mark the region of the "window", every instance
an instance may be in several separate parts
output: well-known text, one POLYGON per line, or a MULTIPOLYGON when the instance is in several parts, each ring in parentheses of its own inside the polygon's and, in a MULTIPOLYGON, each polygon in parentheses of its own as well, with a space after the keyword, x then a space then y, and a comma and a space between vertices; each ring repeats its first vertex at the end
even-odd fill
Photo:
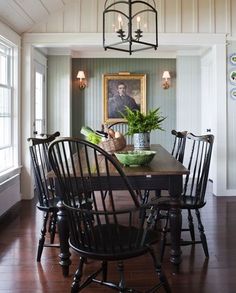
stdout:
POLYGON ((12 168, 17 165, 16 150, 14 138, 15 137, 14 128, 15 121, 16 117, 14 117, 15 109, 14 97, 13 78, 14 74, 13 70, 14 66, 13 62, 14 60, 14 47, 4 42, 0 40, 0 163, 0 173, 7 170, 12 168))

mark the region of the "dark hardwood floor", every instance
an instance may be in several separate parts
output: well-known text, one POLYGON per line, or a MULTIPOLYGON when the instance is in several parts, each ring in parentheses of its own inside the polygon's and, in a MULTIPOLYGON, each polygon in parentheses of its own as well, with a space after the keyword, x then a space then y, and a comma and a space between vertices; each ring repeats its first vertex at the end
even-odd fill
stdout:
MULTIPOLYGON (((70 287, 73 276, 79 257, 72 252, 72 264, 70 270, 70 275, 66 278, 62 276, 60 265, 58 263, 58 254, 59 250, 55 248, 45 248, 42 257, 41 263, 36 263, 36 256, 37 244, 40 228, 42 213, 36 210, 35 205, 35 200, 30 201, 22 201, 18 204, 5 216, 0 219, 0 293, 38 293, 42 292, 63 293, 70 292, 70 287)), ((177 273, 174 272, 173 267, 169 262, 167 249, 163 266, 168 277, 171 286, 174 292, 189 293, 201 292, 214 293, 220 292, 227 293, 236 292, 236 197, 223 197, 217 198, 208 191, 207 200, 207 205, 202 211, 202 217, 205 224, 205 228, 208 241, 210 258, 206 261, 201 245, 190 246, 182 248, 182 254, 183 260, 177 273)), ((146 289, 156 278, 149 255, 125 262, 126 280, 131 286, 135 286, 138 290, 146 289)), ((83 291, 88 293, 95 292, 110 292, 112 291, 100 286, 92 285, 83 291)), ((90 260, 86 266, 86 275, 93 271, 96 262, 90 260)), ((112 264, 109 268, 109 275, 112 279, 116 279, 116 266, 112 264)))

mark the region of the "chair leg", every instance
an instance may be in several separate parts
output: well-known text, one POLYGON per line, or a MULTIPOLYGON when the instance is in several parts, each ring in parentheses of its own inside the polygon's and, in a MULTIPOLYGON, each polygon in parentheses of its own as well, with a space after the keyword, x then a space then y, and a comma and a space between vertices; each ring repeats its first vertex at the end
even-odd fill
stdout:
POLYGON ((189 210, 188 208, 188 218, 189 228, 192 242, 193 241, 195 241, 195 233, 194 229, 193 218, 191 212, 190 208, 189 210))
POLYGON ((102 281, 105 282, 107 281, 107 261, 103 261, 102 264, 102 281))
POLYGON ((168 228, 168 218, 169 218, 167 214, 167 217, 165 221, 165 224, 161 231, 160 249, 160 259, 162 263, 163 259, 165 251, 166 243, 166 239, 168 228))
POLYGON ((142 200, 142 204, 146 204, 148 201, 150 193, 150 190, 145 190, 143 191, 142 200))
POLYGON ((53 212, 51 215, 50 222, 50 243, 53 244, 54 242, 56 231, 57 216, 57 212, 53 212))
POLYGON ((45 241, 46 229, 49 213, 47 212, 44 213, 43 225, 41 229, 41 233, 38 245, 37 258, 37 262, 40 262, 41 261, 41 257, 45 241))
POLYGON ((123 262, 120 261, 119 263, 118 261, 117 268, 120 275, 120 280, 119 285, 120 291, 121 289, 120 293, 125 292, 125 286, 124 271, 124 267, 123 262))
POLYGON ((207 241, 204 230, 204 227, 202 223, 200 213, 198 209, 194 212, 196 212, 196 216, 198 221, 198 227, 200 234, 200 236, 203 248, 206 258, 210 257, 209 256, 207 241))
POLYGON ((78 292, 83 289, 81 288, 80 287, 80 283, 83 273, 83 268, 85 260, 85 258, 84 257, 80 257, 80 259, 79 266, 74 275, 73 281, 71 287, 71 293, 76 293, 78 292))
MULTIPOLYGON (((157 258, 153 249, 154 248, 149 247, 149 252, 153 260, 154 265, 155 269, 156 272, 162 285, 167 293, 171 293, 171 289, 167 279, 162 269, 161 264, 157 259, 157 258)), ((156 286, 159 287, 159 286, 160 285, 156 286)), ((155 292, 157 291, 152 291, 155 292)))

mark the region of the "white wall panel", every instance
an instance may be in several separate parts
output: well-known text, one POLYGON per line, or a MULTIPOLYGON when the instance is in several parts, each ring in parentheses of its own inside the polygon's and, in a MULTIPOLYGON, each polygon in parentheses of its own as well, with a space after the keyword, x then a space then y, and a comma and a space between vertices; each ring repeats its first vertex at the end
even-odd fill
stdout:
POLYGON ((195 21, 194 14, 194 0, 182 0, 182 7, 181 5, 182 11, 182 25, 181 23, 182 32, 184 32, 189 33, 194 31, 194 19, 195 21))
POLYGON ((192 56, 177 56, 177 76, 176 80, 177 88, 177 126, 178 130, 186 130, 192 132, 196 134, 201 134, 201 121, 200 123, 201 115, 201 107, 200 92, 201 88, 200 69, 200 57, 192 56), (189 127, 186 129, 186 124, 189 127))
POLYGON ((177 32, 177 26, 176 28, 177 22, 177 1, 170 0, 166 0, 165 3, 165 15, 163 16, 165 20, 165 32, 177 32))
MULTIPOLYGON (((62 9, 64 6, 62 0, 41 0, 41 3, 42 1, 44 7, 49 11, 54 11, 55 7, 57 7, 57 10, 62 9)), ((31 2, 33 1, 31 0, 30 0, 31 2)))
POLYGON ((2 191, 0 191, 0 216, 2 215, 15 204, 21 200, 20 191, 20 176, 16 176, 7 183, 5 184, 8 185, 8 188, 7 188, 2 191))
POLYGON ((227 30, 227 17, 226 19, 227 13, 226 15, 227 7, 227 1, 225 0, 226 1, 219 0, 215 0, 215 27, 216 33, 225 33, 227 30))
MULTIPOLYGON (((236 0, 160 0, 156 1, 156 5, 158 12, 158 31, 168 33, 229 33, 236 37, 236 0)), ((49 16, 48 20, 44 20, 46 24, 48 22, 46 32, 83 32, 87 33, 94 32, 102 32, 102 24, 103 12, 105 0, 74 0, 68 2, 63 10, 61 10, 49 16)), ((45 26, 37 24, 29 31, 34 32, 45 32, 45 26)), ((151 23, 152 19, 147 18, 142 21, 147 23, 147 30, 151 32, 151 23)), ((115 22, 113 18, 110 22, 111 31, 115 29, 111 27, 115 22)))
POLYGON ((64 30, 65 33, 70 32, 79 32, 80 30, 80 14, 81 10, 80 5, 80 0, 76 0, 78 1, 73 1, 70 5, 66 5, 64 12, 63 22, 64 30))
POLYGON ((90 0, 81 0, 81 12, 80 16, 81 20, 81 32, 97 32, 97 23, 98 25, 97 13, 98 1, 90 0))
POLYGON ((49 12, 44 5, 41 5, 40 1, 34 1, 32 6, 32 0, 15 0, 16 3, 26 11, 27 11, 28 16, 37 21, 41 22, 42 20, 45 16, 45 11, 49 16, 49 12))
POLYGON ((100 0, 98 6, 97 4, 98 18, 97 31, 100 32, 102 32, 103 28, 103 15, 104 5, 106 0, 100 0))
POLYGON ((71 136, 71 60, 70 56, 49 56, 48 61, 48 113, 51 113, 48 116, 48 132, 60 131, 62 136, 71 136))
POLYGON ((231 25, 232 35, 236 36, 236 0, 231 0, 231 25))
POLYGON ((47 24, 47 32, 54 32, 56 33, 63 32, 63 11, 58 11, 58 12, 53 14, 52 17, 49 18, 47 24))
POLYGON ((161 0, 157 2, 158 18, 158 31, 162 33, 165 31, 165 20, 164 22, 165 18, 164 19, 165 11, 165 1, 163 0, 161 0))
POLYGON ((47 31, 47 23, 41 23, 36 25, 32 28, 33 29, 28 32, 30 33, 32 32, 37 33, 46 33, 47 31))
POLYGON ((201 33, 205 33, 210 32, 211 28, 211 5, 210 7, 211 0, 198 0, 199 5, 198 8, 199 12, 198 27, 198 31, 201 33))

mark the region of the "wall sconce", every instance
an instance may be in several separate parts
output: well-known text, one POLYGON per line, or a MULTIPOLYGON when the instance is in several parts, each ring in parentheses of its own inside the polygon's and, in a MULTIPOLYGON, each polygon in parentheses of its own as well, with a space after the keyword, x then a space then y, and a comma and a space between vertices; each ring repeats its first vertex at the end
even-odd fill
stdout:
POLYGON ((87 83, 84 71, 78 71, 77 77, 79 80, 79 87, 81 90, 85 88, 87 85, 87 83))
POLYGON ((170 82, 171 81, 167 80, 171 78, 170 75, 169 71, 164 71, 163 74, 162 78, 164 79, 163 83, 162 84, 162 88, 164 89, 168 89, 170 86, 170 82))

